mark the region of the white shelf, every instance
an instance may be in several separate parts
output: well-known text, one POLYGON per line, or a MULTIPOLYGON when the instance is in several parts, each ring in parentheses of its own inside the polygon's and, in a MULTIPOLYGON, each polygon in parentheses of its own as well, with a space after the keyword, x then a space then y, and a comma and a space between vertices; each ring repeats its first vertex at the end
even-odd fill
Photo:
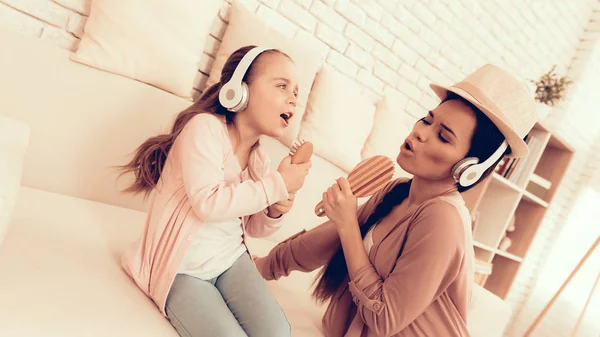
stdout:
POLYGON ((479 248, 490 252, 495 253, 496 249, 490 246, 477 241, 473 241, 473 244, 474 246, 479 248))
POLYGON ((490 246, 477 241, 473 241, 473 245, 476 247, 492 253, 517 262, 522 262, 524 259, 513 254, 507 252, 490 246))
POLYGON ((552 185, 551 182, 546 179, 543 178, 538 175, 534 174, 532 174, 530 178, 530 182, 535 184, 547 190, 551 188, 552 185))
POLYGON ((513 190, 519 192, 523 190, 516 184, 502 176, 497 173, 494 172, 493 174, 493 178, 500 183, 513 190))
POLYGON ((501 256, 509 259, 519 263, 523 261, 523 258, 519 257, 515 255, 502 250, 497 249, 496 251, 496 255, 500 255, 501 256))
POLYGON ((536 204, 545 208, 549 207, 548 206, 548 203, 535 195, 528 191, 524 191, 523 196, 524 199, 528 201, 536 204))

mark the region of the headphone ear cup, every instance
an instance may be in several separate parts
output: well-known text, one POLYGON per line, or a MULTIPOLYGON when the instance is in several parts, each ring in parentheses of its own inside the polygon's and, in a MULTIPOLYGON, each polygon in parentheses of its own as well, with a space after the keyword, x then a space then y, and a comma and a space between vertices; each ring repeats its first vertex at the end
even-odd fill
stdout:
POLYGON ((243 94, 240 86, 230 82, 226 83, 220 90, 219 95, 219 101, 222 106, 231 111, 239 104, 243 94))
POLYGON ((477 175, 479 159, 475 157, 469 157, 460 161, 454 165, 451 172, 454 180, 460 184, 464 187, 470 186, 471 185, 478 180, 481 174, 477 175))
POLYGON ((239 102, 238 100, 236 105, 227 110, 234 112, 238 112, 246 108, 248 101, 248 93, 249 93, 247 84, 244 82, 242 82, 240 87, 239 88, 239 102))

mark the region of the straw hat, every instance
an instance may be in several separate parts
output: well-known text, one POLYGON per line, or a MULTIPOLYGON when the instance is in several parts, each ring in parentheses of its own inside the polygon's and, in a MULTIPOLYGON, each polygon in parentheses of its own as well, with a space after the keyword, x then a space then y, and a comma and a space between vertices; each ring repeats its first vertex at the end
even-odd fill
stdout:
POLYGON ((537 121, 538 117, 534 100, 525 83, 518 80, 513 76, 499 67, 490 64, 486 64, 476 70, 461 81, 451 86, 447 87, 435 84, 429 85, 439 98, 443 100, 447 97, 449 91, 455 93, 473 104, 483 112, 498 128, 505 138, 510 148, 509 157, 524 157, 528 152, 528 148, 523 139, 531 130, 537 121))

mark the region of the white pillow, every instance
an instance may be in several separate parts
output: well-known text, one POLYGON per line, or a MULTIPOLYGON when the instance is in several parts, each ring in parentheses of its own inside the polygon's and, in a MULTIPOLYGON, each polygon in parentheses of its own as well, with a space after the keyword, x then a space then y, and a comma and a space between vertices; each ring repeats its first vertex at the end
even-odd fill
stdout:
POLYGON ((307 112, 300 127, 300 138, 313 142, 315 153, 349 173, 361 160, 361 152, 373 125, 375 107, 367 97, 361 94, 361 89, 354 81, 329 66, 324 66, 317 75, 313 88, 310 94, 307 106, 307 112))
POLYGON ((0 159, 0 193, 0 247, 8 229, 14 207, 21 182, 24 155, 29 144, 29 138, 30 130, 28 125, 15 119, 4 116, 0 116, 0 159))
POLYGON ((397 97, 388 92, 376 105, 373 127, 365 144, 362 154, 362 158, 367 158, 376 155, 384 155, 390 157, 395 163, 395 172, 394 177, 412 177, 412 175, 400 168, 396 161, 401 146, 404 142, 405 138, 409 135, 417 119, 406 112, 401 98, 397 97))
POLYGON ((78 49, 72 56, 72 60, 110 72, 122 75, 154 86, 184 98, 191 100, 194 81, 198 73, 198 65, 213 21, 218 18, 218 12, 224 1, 217 0, 94 0, 84 30, 78 49))
POLYGON ((306 108, 306 102, 316 74, 323 58, 318 51, 318 47, 285 36, 278 32, 277 26, 272 26, 262 20, 254 13, 250 11, 241 3, 237 1, 233 1, 228 25, 222 39, 220 47, 211 69, 210 76, 207 82, 207 86, 217 83, 220 79, 222 69, 227 59, 234 51, 243 46, 254 45, 278 49, 287 54, 295 63, 298 76, 299 88, 296 112, 285 133, 279 140, 290 148, 297 138, 301 121, 306 108))

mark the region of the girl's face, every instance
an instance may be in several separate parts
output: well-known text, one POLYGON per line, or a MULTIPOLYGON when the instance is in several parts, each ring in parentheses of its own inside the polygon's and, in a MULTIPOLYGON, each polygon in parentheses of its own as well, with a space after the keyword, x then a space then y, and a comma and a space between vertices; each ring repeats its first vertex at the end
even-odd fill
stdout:
POLYGON ((451 169, 459 161, 465 158, 471 146, 471 140, 476 127, 476 116, 473 110, 460 100, 450 100, 442 103, 415 124, 412 131, 402 145, 397 160, 402 169, 416 176, 429 180, 441 180, 451 178, 451 169))
POLYGON ((270 52, 263 54, 256 60, 249 78, 249 101, 246 109, 240 112, 258 134, 274 137, 279 137, 283 135, 285 129, 289 126, 289 122, 295 113, 298 89, 296 69, 294 63, 283 54, 270 52))

